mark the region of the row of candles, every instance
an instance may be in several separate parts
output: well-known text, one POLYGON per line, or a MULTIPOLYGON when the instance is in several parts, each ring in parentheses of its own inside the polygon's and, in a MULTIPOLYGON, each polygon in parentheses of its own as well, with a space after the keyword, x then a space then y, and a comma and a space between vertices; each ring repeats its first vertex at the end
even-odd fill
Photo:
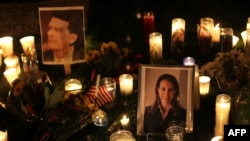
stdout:
MULTIPOLYGON (((209 51, 212 47, 213 43, 220 43, 220 49, 223 53, 224 52, 231 50, 238 43, 239 39, 239 37, 235 36, 231 27, 225 27, 221 28, 219 27, 219 23, 214 26, 214 19, 213 19, 209 17, 204 17, 200 19, 200 25, 199 23, 197 28, 199 47, 199 51, 202 55, 204 54, 208 54, 209 51)), ((154 13, 151 11, 149 11, 144 13, 144 36, 145 42, 149 42, 149 43, 151 62, 152 63, 157 60, 162 58, 162 34, 159 32, 155 32, 154 17, 154 13)), ((174 18, 173 20, 172 18, 171 41, 171 52, 180 52, 182 51, 184 46, 185 32, 185 20, 181 18, 174 18)), ((250 55, 250 16, 247 23, 246 30, 241 33, 241 36, 243 40, 245 48, 246 54, 250 55)))
MULTIPOLYGON (((9 36, 5 36, 0 38, 0 67, 2 64, 2 59, 4 63, 6 68, 5 69, 4 73, 3 73, 5 77, 9 83, 11 85, 14 80, 17 79, 21 72, 21 67, 19 62, 20 62, 19 56, 18 56, 14 54, 13 43, 13 37, 9 36)), ((35 47, 35 40, 34 36, 26 36, 24 37, 23 37, 19 40, 23 49, 24 53, 21 54, 21 59, 23 72, 32 71, 38 71, 39 69, 37 63, 35 47)))
MULTIPOLYGON (((218 141, 222 139, 224 134, 224 125, 226 125, 228 124, 230 108, 231 106, 231 97, 227 94, 218 94, 216 98, 215 110, 216 114, 215 119, 215 123, 214 134, 216 136, 212 138, 212 141, 218 141)), ((198 72, 197 68, 197 66, 195 70, 194 89, 194 94, 195 102, 196 102, 200 100, 196 98, 200 96, 198 96, 197 89, 199 89, 199 94, 203 96, 208 94, 209 93, 210 85, 210 77, 208 76, 199 76, 197 72, 198 72)), ((195 59, 192 57, 187 57, 183 59, 183 65, 188 66, 189 66, 195 65, 195 59)), ((193 105, 197 106, 197 102, 193 105)))

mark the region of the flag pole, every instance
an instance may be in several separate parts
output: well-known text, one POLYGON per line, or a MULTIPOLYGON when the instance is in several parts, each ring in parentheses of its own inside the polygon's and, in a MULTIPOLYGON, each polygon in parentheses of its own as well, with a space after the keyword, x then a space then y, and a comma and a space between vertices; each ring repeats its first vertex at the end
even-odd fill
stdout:
POLYGON ((98 97, 99 88, 100 78, 100 74, 98 74, 97 77, 96 84, 95 97, 95 98, 98 97))

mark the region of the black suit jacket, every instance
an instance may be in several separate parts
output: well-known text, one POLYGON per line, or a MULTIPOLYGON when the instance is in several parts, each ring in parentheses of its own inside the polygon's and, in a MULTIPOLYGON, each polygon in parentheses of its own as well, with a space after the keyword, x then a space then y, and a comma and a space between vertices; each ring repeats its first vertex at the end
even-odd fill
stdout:
MULTIPOLYGON (((74 48, 73 56, 72 56, 73 58, 72 59, 73 61, 82 60, 84 59, 85 53, 83 48, 74 48)), ((53 51, 51 50, 49 50, 43 53, 43 61, 48 62, 52 62, 56 61, 54 59, 53 51)))
POLYGON ((184 108, 180 108, 178 111, 179 112, 175 112, 171 109, 168 114, 166 118, 164 120, 161 115, 160 108, 157 108, 153 113, 150 108, 150 106, 149 106, 145 108, 144 119, 144 132, 147 133, 164 133, 165 135, 166 130, 168 127, 170 122, 173 121, 179 121, 179 120, 184 122, 185 124, 186 115, 186 111, 184 108))

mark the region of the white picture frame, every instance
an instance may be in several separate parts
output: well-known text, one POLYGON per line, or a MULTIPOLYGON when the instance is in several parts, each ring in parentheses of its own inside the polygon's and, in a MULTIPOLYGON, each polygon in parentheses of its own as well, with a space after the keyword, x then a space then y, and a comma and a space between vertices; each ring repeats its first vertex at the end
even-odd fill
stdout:
POLYGON ((193 66, 183 66, 177 65, 170 66, 158 65, 153 65, 141 64, 139 68, 139 88, 137 118, 137 135, 150 135, 150 136, 154 134, 157 135, 163 135, 162 133, 152 132, 145 132, 144 129, 144 118, 145 108, 153 103, 153 101, 155 98, 155 85, 157 80, 160 75, 165 74, 170 74, 174 76, 177 80, 179 85, 179 91, 180 97, 179 101, 181 106, 186 109, 186 120, 184 121, 185 125, 185 128, 186 132, 192 132, 193 130, 193 112, 194 114, 193 107, 193 90, 195 71, 195 67, 193 66))

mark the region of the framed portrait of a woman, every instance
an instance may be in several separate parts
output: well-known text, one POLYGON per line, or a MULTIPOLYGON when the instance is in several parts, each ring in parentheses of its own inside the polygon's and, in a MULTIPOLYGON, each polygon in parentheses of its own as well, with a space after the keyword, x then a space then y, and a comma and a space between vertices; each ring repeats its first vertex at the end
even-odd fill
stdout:
POLYGON ((170 123, 177 121, 183 123, 184 127, 187 132, 192 132, 193 128, 193 102, 194 76, 194 66, 182 66, 178 65, 170 66, 162 66, 141 64, 139 71, 139 94, 138 99, 137 122, 137 135, 150 134, 164 135, 167 129, 170 125, 170 123))

